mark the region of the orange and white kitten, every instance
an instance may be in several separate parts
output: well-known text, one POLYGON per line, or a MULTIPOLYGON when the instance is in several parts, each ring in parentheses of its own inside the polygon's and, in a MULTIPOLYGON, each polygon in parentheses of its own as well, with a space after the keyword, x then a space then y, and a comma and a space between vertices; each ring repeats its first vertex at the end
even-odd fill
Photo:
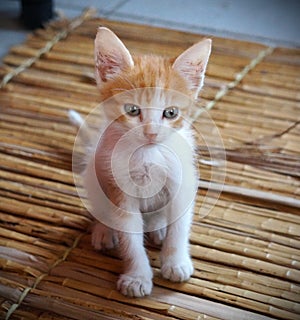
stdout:
MULTIPOLYGON (((92 244, 97 249, 111 248, 118 244, 124 264, 124 272, 119 278, 117 286, 122 294, 133 297, 142 297, 151 293, 153 275, 144 246, 144 232, 157 244, 162 244, 160 257, 161 261, 161 272, 163 277, 172 281, 179 282, 188 280, 193 272, 193 267, 189 252, 189 234, 192 217, 194 199, 198 182, 197 171, 195 166, 193 133, 188 120, 192 103, 196 99, 203 84, 204 76, 211 49, 211 39, 206 39, 192 46, 175 59, 171 59, 155 56, 132 56, 126 47, 114 33, 105 27, 99 27, 95 42, 96 79, 101 98, 105 120, 99 140, 93 149, 87 156, 87 165, 83 175, 84 184, 92 209, 92 213, 99 221, 92 232, 92 244)), ((84 121, 73 110, 70 114, 71 120, 78 125, 84 121)))

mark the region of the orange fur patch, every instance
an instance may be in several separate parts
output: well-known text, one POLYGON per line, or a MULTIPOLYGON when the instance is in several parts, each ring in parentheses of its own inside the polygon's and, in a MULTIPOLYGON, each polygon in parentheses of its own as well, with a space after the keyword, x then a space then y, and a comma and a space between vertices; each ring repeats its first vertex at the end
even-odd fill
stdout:
POLYGON ((134 57, 134 67, 130 70, 125 70, 118 76, 114 79, 102 83, 100 90, 101 100, 103 101, 123 91, 141 88, 154 87, 158 87, 177 91, 188 96, 192 96, 192 94, 188 88, 186 81, 172 67, 172 61, 173 60, 161 57, 148 55, 148 56, 134 57))

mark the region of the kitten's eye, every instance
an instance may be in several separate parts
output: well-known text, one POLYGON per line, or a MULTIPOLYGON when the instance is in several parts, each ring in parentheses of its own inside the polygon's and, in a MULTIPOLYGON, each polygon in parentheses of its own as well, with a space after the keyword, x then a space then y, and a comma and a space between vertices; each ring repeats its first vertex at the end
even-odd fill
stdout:
POLYGON ((177 107, 168 107, 170 108, 166 108, 163 113, 163 117, 167 118, 168 119, 173 119, 177 117, 179 112, 177 107))
POLYGON ((139 116, 141 111, 139 107, 133 104, 125 104, 124 106, 125 112, 129 115, 134 117, 135 116, 139 116))

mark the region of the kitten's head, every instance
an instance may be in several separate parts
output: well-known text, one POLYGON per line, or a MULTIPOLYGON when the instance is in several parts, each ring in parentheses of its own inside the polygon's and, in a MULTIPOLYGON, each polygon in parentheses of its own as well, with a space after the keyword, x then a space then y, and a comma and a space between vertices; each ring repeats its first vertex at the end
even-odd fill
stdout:
POLYGON ((211 49, 211 39, 206 39, 192 46, 175 59, 166 58, 155 56, 141 56, 133 57, 118 37, 111 31, 104 27, 99 27, 95 42, 95 53, 96 81, 103 101, 110 101, 104 109, 107 117, 125 131, 140 127, 139 139, 144 143, 161 143, 170 133, 167 128, 178 130, 187 125, 185 120, 190 116, 191 102, 196 99, 203 84, 204 76, 211 49))

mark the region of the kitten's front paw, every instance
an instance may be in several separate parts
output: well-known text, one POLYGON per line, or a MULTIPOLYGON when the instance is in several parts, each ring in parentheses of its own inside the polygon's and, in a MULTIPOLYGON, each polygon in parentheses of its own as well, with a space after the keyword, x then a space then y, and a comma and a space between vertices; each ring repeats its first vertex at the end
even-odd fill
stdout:
POLYGON ((190 278, 194 271, 191 259, 189 258, 176 263, 169 261, 167 261, 162 265, 161 270, 162 275, 164 278, 174 282, 181 282, 186 281, 190 278))
POLYGON ((112 229, 100 223, 98 223, 94 225, 92 232, 92 243, 93 247, 97 250, 100 250, 111 249, 118 245, 118 237, 116 232, 112 229))
POLYGON ((153 285, 152 283, 152 279, 143 276, 139 276, 123 274, 118 281, 117 286, 118 289, 123 295, 131 297, 143 297, 150 294, 152 290, 153 285))

